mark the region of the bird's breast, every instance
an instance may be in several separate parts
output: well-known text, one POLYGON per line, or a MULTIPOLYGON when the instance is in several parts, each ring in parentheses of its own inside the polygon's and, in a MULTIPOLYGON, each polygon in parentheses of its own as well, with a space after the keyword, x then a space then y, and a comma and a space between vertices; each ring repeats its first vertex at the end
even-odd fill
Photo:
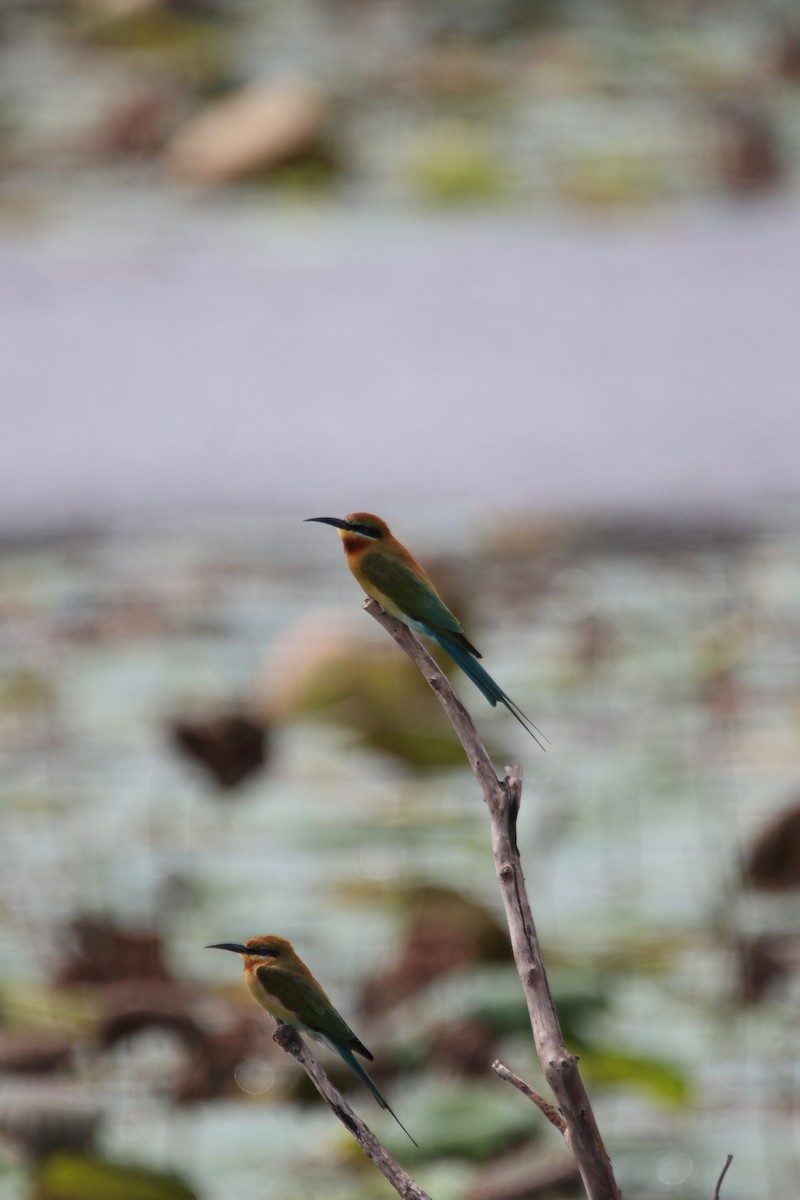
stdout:
POLYGON ((254 999, 272 1016, 288 1024, 296 1025, 297 1015, 280 1003, 278 999, 271 994, 268 988, 259 977, 255 970, 246 972, 246 982, 249 990, 254 999))

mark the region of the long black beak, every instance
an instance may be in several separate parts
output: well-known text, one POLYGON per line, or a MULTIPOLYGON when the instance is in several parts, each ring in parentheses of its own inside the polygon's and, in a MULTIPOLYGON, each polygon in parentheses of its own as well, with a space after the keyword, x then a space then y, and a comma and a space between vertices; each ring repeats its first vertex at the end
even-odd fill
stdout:
POLYGON ((217 944, 209 945, 203 948, 214 948, 226 950, 240 954, 249 954, 248 948, 243 945, 224 943, 222 944, 217 944))
POLYGON ((345 520, 337 518, 328 517, 306 518, 304 523, 313 522, 325 523, 337 528, 346 530, 351 528, 351 525, 345 520))

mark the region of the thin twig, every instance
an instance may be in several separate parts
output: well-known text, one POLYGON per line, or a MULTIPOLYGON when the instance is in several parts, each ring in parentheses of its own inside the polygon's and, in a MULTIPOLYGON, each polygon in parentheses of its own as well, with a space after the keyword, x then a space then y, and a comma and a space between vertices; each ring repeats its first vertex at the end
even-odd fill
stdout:
POLYGON ((366 612, 382 625, 419 669, 436 694, 453 725, 481 789, 490 817, 495 867, 506 912, 513 952, 526 1000, 537 1054, 546 1078, 554 1094, 566 1125, 564 1135, 574 1156, 589 1200, 619 1200, 619 1190, 574 1056, 567 1051, 543 963, 528 898, 516 838, 517 817, 521 796, 521 768, 507 767, 503 780, 499 779, 469 715, 447 679, 426 650, 407 627, 388 615, 373 599, 365 601, 366 612))
POLYGON ((497 1059, 492 1065, 492 1069, 499 1078, 511 1084, 530 1099, 540 1110, 547 1119, 564 1137, 567 1142, 569 1141, 569 1133, 566 1122, 560 1112, 551 1104, 535 1091, 523 1080, 497 1059))
POLYGON ((318 1060, 295 1029, 280 1021, 272 1039, 299 1062, 332 1112, 351 1134, 365 1153, 404 1200, 430 1200, 430 1198, 386 1151, 365 1123, 354 1111, 331 1081, 318 1060))
POLYGON ((723 1181, 734 1157, 732 1154, 728 1154, 725 1164, 718 1179, 714 1192, 712 1196, 711 1200, 720 1200, 720 1194, 723 1181))

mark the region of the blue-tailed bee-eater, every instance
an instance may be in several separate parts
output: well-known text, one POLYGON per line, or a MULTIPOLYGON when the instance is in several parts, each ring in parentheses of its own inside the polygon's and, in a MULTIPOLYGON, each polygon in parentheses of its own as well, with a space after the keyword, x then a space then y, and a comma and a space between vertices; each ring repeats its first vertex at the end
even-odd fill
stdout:
POLYGON ((339 531, 350 571, 367 595, 376 600, 386 612, 443 648, 494 707, 499 702, 505 706, 543 750, 543 745, 538 736, 545 737, 477 661, 481 656, 477 649, 466 639, 462 625, 447 607, 422 567, 395 537, 382 519, 370 513, 358 512, 344 518, 320 517, 306 520, 332 525, 339 531))
POLYGON ((413 1143, 417 1144, 402 1124, 366 1070, 353 1055, 358 1054, 372 1062, 374 1057, 353 1032, 335 1008, 323 988, 297 954, 289 941, 274 935, 264 935, 250 938, 242 944, 217 944, 206 947, 227 950, 242 956, 246 984, 252 996, 272 1017, 308 1034, 338 1054, 346 1064, 365 1084, 381 1108, 389 1112, 413 1143))

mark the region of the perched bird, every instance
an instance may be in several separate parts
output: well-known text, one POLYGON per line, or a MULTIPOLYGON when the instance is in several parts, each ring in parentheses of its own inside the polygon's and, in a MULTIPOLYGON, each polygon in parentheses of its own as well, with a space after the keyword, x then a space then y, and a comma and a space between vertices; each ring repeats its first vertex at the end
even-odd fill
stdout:
POLYGON ((310 1035, 336 1052, 368 1088, 381 1108, 389 1112, 413 1143, 418 1145, 402 1124, 363 1066, 354 1058, 354 1052, 372 1062, 374 1056, 356 1036, 333 1006, 328 996, 287 940, 273 935, 251 937, 243 944, 217 944, 205 947, 227 950, 242 955, 246 983, 254 999, 274 1018, 310 1035))
POLYGON ((350 571, 366 593, 378 602, 385 611, 418 633, 427 637, 443 648, 478 688, 492 706, 502 703, 543 750, 542 738, 549 741, 500 687, 477 661, 481 656, 477 649, 466 639, 462 625, 446 606, 422 567, 395 537, 382 519, 370 513, 358 512, 343 519, 328 517, 309 518, 308 521, 328 524, 338 529, 350 571))

